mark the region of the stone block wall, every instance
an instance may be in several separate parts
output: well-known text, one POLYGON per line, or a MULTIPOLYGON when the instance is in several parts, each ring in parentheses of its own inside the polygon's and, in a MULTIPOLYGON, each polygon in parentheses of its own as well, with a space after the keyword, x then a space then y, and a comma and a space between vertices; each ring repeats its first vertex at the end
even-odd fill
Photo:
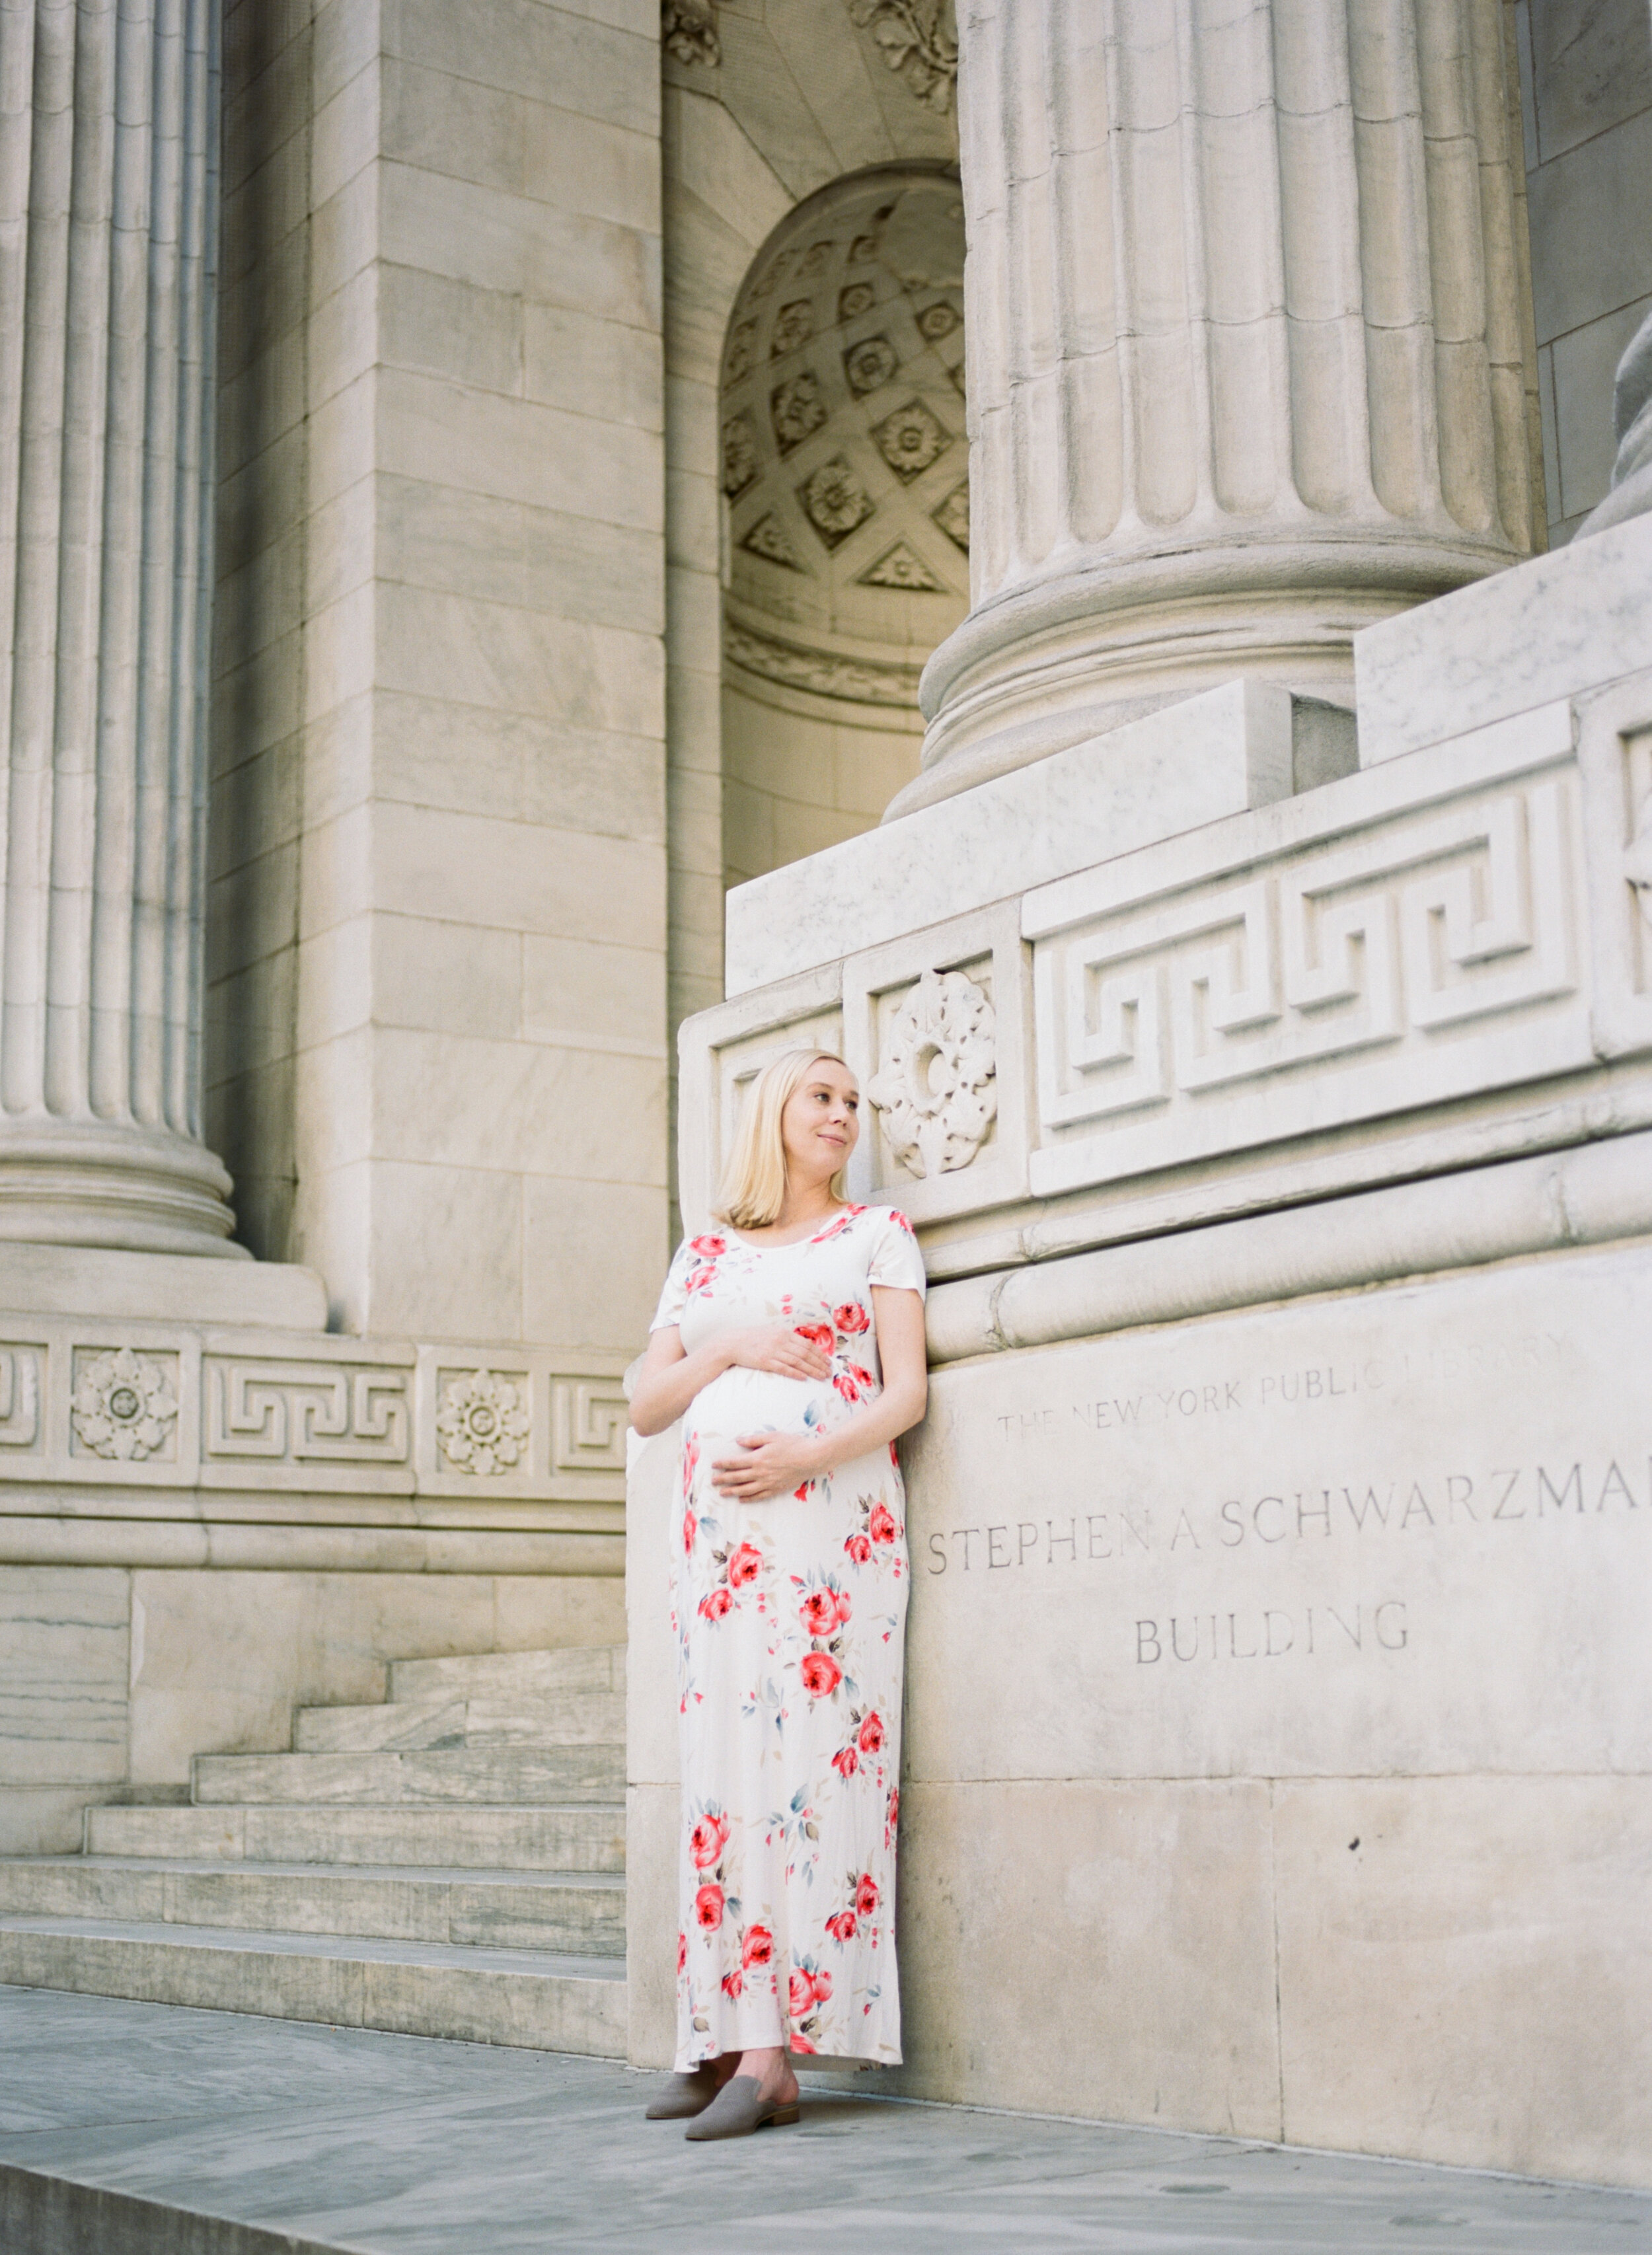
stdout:
POLYGON ((627 1347, 639 1336, 665 1249, 665 866, 658 49, 655 11, 533 4, 517 11, 334 0, 313 16, 250 10, 259 33, 234 44, 229 111, 241 179, 228 219, 241 293, 225 303, 226 412, 244 487, 227 487, 226 595, 221 604, 214 1133, 243 1184, 257 1249, 321 1268, 338 1324, 627 1347))
POLYGON ((108 1802, 186 1799, 193 1753, 281 1751, 291 1746, 293 1711, 306 1705, 374 1703, 386 1697, 390 1661, 407 1658, 622 1640, 622 1586, 618 1579, 524 1573, 333 1572, 64 1565, 0 1565, 0 1633, 7 1655, 6 1685, 0 1692, 0 1854, 71 1852, 81 1847, 83 1809, 108 1802))
MULTIPOLYGON (((1275 684, 1232 683, 978 784, 730 896, 729 1000, 682 1029, 682 1201, 699 1224, 754 1071, 795 1041, 840 1045, 868 1099, 849 1192, 908 1212, 928 1268, 929 1413, 902 1444, 910 1550, 899 1917, 905 2062, 887 2085, 903 2093, 1591 2180, 1645 2184, 1652 2133, 1641 2069, 1652 1988, 1646 1647, 1639 1615, 1652 1532, 1652 1440, 1633 1373, 1652 1348, 1652 521, 1641 516, 1364 630, 1355 643, 1360 770, 1293 791, 1291 698, 1275 684)), ((676 1718, 664 1568, 674 1453, 665 1435, 631 1448, 628 1513, 631 2052, 665 2057, 673 2019, 676 1718)))

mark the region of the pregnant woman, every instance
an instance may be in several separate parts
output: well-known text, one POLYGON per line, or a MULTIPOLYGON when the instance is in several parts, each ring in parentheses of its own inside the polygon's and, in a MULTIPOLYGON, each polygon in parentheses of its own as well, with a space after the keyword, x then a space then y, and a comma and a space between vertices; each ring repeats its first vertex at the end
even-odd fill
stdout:
POLYGON ((724 1227, 685 1241, 673 1260, 632 1402, 632 1423, 645 1436, 683 1418, 681 1478, 671 1527, 674 1623, 678 1640, 682 1789, 676 2073, 648 2109, 650 2118, 691 2118, 689 2139, 721 2139, 797 2119, 798 2087, 788 2052, 896 2064, 901 2058, 893 1914, 903 1638, 909 1573, 902 1479, 892 1443, 923 1416, 926 1399, 922 1261, 910 1226, 899 1213, 844 1203, 841 1175, 859 1131, 855 1078, 836 1056, 802 1049, 773 1058, 750 1087, 717 1211, 724 1227))

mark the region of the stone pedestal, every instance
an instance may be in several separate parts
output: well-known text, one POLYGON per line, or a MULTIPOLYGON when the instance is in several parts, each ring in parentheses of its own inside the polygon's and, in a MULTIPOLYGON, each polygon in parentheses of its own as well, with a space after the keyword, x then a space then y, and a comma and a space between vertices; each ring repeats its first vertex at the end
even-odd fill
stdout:
POLYGON ((1517 81, 1501 0, 1396 14, 1363 1, 1262 0, 1213 13, 1188 0, 1126 9, 1058 8, 1046 0, 974 0, 960 11, 960 130, 970 253, 967 277, 972 512, 972 614, 925 669, 924 773, 889 807, 896 816, 1234 674, 1254 673, 1333 705, 1352 706, 1352 638, 1358 629, 1504 566, 1533 546, 1532 417, 1517 81))
MULTIPOLYGON (((1255 685, 1171 706, 841 845, 796 874, 790 923, 760 884, 731 899, 729 959, 742 991, 683 1029, 681 1181, 685 1223, 701 1224, 749 1081, 770 1053, 805 1040, 840 1047, 868 1098, 850 1193, 908 1212, 929 1269, 930 1413, 903 1446, 911 1552, 900 1921, 907 2093, 1588 2179, 1646 2183, 1652 2132, 1635 2047, 1652 2008, 1645 1644, 1635 1605, 1652 1563, 1652 1444, 1633 1380, 1652 1334, 1652 519, 1642 516, 1364 632, 1359 648, 1360 770, 1284 797, 1260 790, 1282 729, 1255 685), (1181 743, 1211 789, 1197 828, 1158 769, 1181 743), (1152 776, 1139 829, 1126 784, 1152 776), (938 1071, 910 1037, 924 1012, 938 1071)), ((673 1475, 666 1437, 634 1449, 629 1490, 632 2056, 661 2057, 669 2029, 674 1701, 660 1534, 673 1475)))
POLYGON ((210 544, 212 351, 217 192, 217 0, 161 0, 131 10, 38 3, 6 11, 0 31, 8 207, 0 232, 0 579, 12 632, 3 681, 7 732, 0 971, 0 1238, 145 1251, 230 1254, 229 1177, 200 1140, 204 698, 210 544))

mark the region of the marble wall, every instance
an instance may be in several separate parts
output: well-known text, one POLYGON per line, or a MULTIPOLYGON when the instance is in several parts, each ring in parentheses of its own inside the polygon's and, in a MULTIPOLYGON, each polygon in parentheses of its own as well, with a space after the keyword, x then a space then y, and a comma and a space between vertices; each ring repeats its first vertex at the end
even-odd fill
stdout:
POLYGON ((227 551, 220 608, 216 1132, 245 1182, 259 1249, 320 1268, 341 1324, 629 1346, 641 1329, 665 1245, 665 854, 658 46, 653 6, 380 9, 373 0, 332 0, 320 10, 238 11, 230 88, 229 292, 224 322, 227 551))
MULTIPOLYGON (((931 804, 732 896, 729 1000, 683 1029, 683 1204, 699 1219, 754 1071, 796 1039, 840 1041, 869 1099, 850 1191, 910 1213, 929 1270, 930 1411, 903 1447, 912 1560, 902 1810, 903 2092, 1586 2179, 1647 2183, 1646 2027, 1652 2025, 1645 1642, 1637 1610, 1652 1530, 1652 1444, 1632 1380, 1652 1317, 1652 958, 1645 839, 1652 793, 1652 530, 1641 516, 1362 631, 1354 643, 1361 769, 1302 790, 1290 694, 1255 680, 1187 699, 931 804)), ((662 1563, 672 1451, 668 1436, 632 1448, 628 1526, 633 2055, 661 2058, 669 2039, 675 1714, 662 1563)))

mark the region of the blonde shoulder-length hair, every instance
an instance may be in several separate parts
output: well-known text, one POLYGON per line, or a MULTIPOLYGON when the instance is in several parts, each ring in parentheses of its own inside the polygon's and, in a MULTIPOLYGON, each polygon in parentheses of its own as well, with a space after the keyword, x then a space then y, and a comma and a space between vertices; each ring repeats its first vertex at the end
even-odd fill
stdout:
MULTIPOLYGON (((724 1169, 714 1212, 715 1218, 737 1229, 765 1228, 778 1218, 784 1203, 787 1174, 782 1126, 784 1109, 816 1063, 824 1060, 843 1064, 845 1060, 830 1050, 798 1047, 779 1053, 764 1065, 748 1092, 732 1149, 724 1169)), ((841 1169, 831 1178, 831 1195, 841 1201, 845 1197, 845 1172, 841 1169)))

